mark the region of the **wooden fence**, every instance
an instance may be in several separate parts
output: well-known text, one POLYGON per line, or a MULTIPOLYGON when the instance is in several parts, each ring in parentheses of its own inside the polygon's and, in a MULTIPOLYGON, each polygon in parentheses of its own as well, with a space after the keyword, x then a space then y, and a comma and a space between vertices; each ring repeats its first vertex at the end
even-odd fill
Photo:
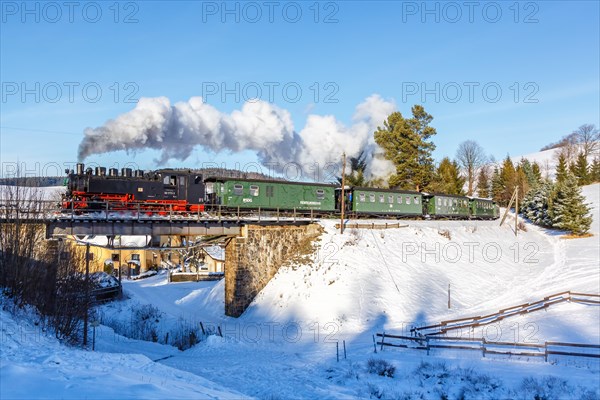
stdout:
POLYGON ((547 362, 550 355, 557 355, 592 358, 600 358, 600 345, 559 342, 548 341, 542 344, 532 343, 520 343, 487 341, 483 338, 459 338, 432 336, 417 337, 388 334, 384 332, 375 334, 381 340, 374 340, 374 344, 380 347, 381 352, 386 347, 413 349, 427 351, 427 356, 434 349, 468 350, 481 352, 482 356, 491 355, 519 356, 530 357, 543 357, 547 362))
POLYGON ((587 304, 600 304, 600 295, 596 294, 588 294, 576 292, 566 291, 547 296, 541 300, 530 303, 525 303, 503 309, 495 313, 484 315, 463 318, 444 321, 436 324, 420 327, 415 327, 411 329, 411 334, 419 334, 428 336, 435 335, 441 335, 454 330, 466 328, 471 328, 491 324, 510 317, 522 315, 537 311, 546 309, 553 305, 564 302, 573 302, 587 304))

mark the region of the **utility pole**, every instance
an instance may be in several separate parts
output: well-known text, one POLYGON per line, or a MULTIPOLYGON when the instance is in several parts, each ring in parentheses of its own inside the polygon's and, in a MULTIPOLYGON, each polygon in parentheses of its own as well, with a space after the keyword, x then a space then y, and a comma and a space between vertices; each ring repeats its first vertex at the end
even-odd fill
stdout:
POLYGON ((84 323, 83 342, 83 346, 86 347, 88 339, 88 324, 90 296, 89 285, 89 272, 90 250, 90 246, 89 241, 86 245, 86 266, 85 283, 86 297, 85 306, 84 323))
POLYGON ((449 282, 448 287, 448 309, 452 308, 451 307, 451 285, 449 282))
POLYGON ((346 155, 344 151, 342 159, 342 167, 341 196, 340 203, 341 211, 340 232, 341 233, 343 233, 344 229, 344 222, 345 200, 345 175, 346 155))
POLYGON ((514 201, 515 205, 515 236, 517 236, 518 232, 518 195, 519 189, 518 191, 518 186, 515 186, 515 189, 509 202, 506 209, 502 219, 501 218, 500 227, 503 224, 514 201))
POLYGON ((515 188, 515 236, 517 236, 518 230, 518 216, 519 208, 518 204, 519 204, 518 198, 519 194, 519 189, 518 184, 515 188))

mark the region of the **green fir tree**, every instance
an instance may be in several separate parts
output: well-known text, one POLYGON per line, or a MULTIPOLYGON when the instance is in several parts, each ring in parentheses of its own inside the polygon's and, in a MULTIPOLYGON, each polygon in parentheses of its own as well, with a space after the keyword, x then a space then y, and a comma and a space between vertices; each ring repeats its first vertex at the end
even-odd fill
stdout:
POLYGON ((569 231, 576 235, 582 235, 589 231, 592 222, 592 218, 590 214, 590 208, 585 202, 585 198, 581 193, 581 189, 577 183, 577 178, 572 174, 567 174, 563 181, 557 184, 556 190, 552 205, 552 221, 553 227, 569 231))

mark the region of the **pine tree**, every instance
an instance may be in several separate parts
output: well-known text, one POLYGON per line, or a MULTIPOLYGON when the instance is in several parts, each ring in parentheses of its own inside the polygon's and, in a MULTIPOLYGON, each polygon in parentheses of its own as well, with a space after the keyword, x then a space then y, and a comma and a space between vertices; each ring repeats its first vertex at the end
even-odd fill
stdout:
POLYGON ((466 179, 460 176, 460 167, 456 161, 452 161, 446 156, 440 163, 436 171, 436 177, 430 186, 430 190, 447 194, 463 195, 464 191, 463 189, 466 179))
POLYGON ((539 164, 536 162, 535 161, 532 165, 532 171, 534 175, 536 182, 541 182, 542 180, 541 170, 539 164))
POLYGON ((500 196, 499 203, 502 205, 508 205, 518 181, 517 178, 517 173, 511 160, 509 156, 507 156, 500 170, 500 178, 502 189, 500 196))
POLYGON ((583 152, 579 153, 575 164, 574 165, 573 172, 577 180, 579 185, 585 185, 589 183, 589 168, 588 164, 587 159, 583 152))
POLYGON ((593 162, 590 168, 590 182, 594 183, 599 182, 600 182, 600 159, 596 157, 593 161, 593 162))
POLYGON ((581 189, 577 183, 577 178, 571 174, 567 174, 563 181, 558 183, 552 206, 552 219, 553 227, 570 231, 576 235, 581 235, 589 231, 592 222, 592 218, 590 214, 590 207, 585 203, 585 199, 581 193, 581 189))
POLYGON ((554 186, 552 182, 547 180, 541 182, 530 190, 524 198, 521 207, 521 211, 525 217, 529 219, 532 223, 543 226, 552 227, 552 219, 549 213, 551 202, 551 198, 554 190, 554 186))
POLYGON ((556 168, 556 182, 558 183, 562 183, 566 178, 568 173, 567 164, 565 156, 561 153, 558 160, 558 164, 556 168))
MULTIPOLYGON (((540 182, 541 174, 539 178, 538 177, 534 171, 533 165, 528 159, 524 158, 523 157, 520 161, 519 166, 523 171, 527 179, 527 182, 530 187, 534 186, 538 183, 540 182)), ((538 172, 539 174, 539 170, 538 168, 538 172)))
POLYGON ((492 178, 491 186, 492 198, 499 204, 503 204, 502 199, 502 195, 504 190, 504 186, 502 180, 498 167, 494 167, 494 172, 492 178))
POLYGON ((478 175, 477 184, 477 192, 479 197, 486 198, 492 197, 490 187, 490 179, 487 166, 481 167, 478 175))
POLYGON ((396 173, 389 178, 389 186, 404 189, 422 190, 430 184, 433 179, 435 170, 432 155, 435 145, 430 140, 436 133, 435 129, 429 125, 433 117, 425 112, 424 107, 415 104, 412 108, 412 118, 405 119, 400 112, 395 112, 389 115, 383 127, 378 127, 374 134, 375 141, 383 149, 386 159, 392 161, 396 168, 396 173))

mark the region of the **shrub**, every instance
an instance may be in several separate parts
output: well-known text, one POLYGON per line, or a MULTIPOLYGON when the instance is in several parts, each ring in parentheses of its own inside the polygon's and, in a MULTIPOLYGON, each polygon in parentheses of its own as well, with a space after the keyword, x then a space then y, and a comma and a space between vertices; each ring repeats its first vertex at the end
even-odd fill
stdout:
POLYGON ((382 359, 369 359, 367 363, 367 369, 369 373, 376 374, 380 376, 389 377, 393 377, 395 372, 395 367, 388 362, 382 359))

